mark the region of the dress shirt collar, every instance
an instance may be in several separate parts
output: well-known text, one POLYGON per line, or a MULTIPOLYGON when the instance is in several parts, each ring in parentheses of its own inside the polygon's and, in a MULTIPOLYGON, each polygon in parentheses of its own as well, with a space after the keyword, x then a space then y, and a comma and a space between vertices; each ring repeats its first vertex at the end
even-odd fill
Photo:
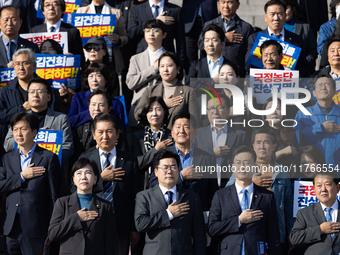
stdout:
MULTIPOLYGON (((192 146, 192 147, 188 153, 184 156, 185 158, 189 153, 189 155, 191 158, 194 152, 194 146, 192 146)), ((180 150, 178 148, 175 143, 175 147, 177 154, 181 157, 183 157, 180 150)))
MULTIPOLYGON (((162 0, 161 2, 157 4, 159 7, 159 9, 163 9, 164 8, 164 4, 165 0, 162 0)), ((149 0, 150 9, 151 7, 152 9, 152 7, 154 4, 152 0, 149 0)), ((160 12, 159 14, 161 14, 160 12)))
POLYGON ((150 55, 152 54, 157 55, 155 54, 160 54, 163 50, 163 46, 154 52, 151 51, 149 47, 147 48, 150 55))
POLYGON ((234 16, 229 19, 229 22, 227 22, 227 20, 223 17, 225 16, 221 15, 222 17, 222 21, 227 24, 230 24, 231 21, 234 21, 236 14, 234 14, 234 16))
POLYGON ((207 57, 208 65, 215 64, 215 63, 218 64, 218 62, 221 66, 223 62, 223 55, 221 55, 214 63, 213 59, 212 61, 208 55, 207 57))
POLYGON ((220 132, 227 133, 228 129, 228 127, 227 122, 222 128, 217 131, 217 130, 211 123, 211 131, 214 132, 215 131, 220 132))
MULTIPOLYGON (((2 34, 2 39, 5 46, 7 46, 7 45, 9 41, 10 40, 7 40, 2 34)), ((15 38, 10 41, 13 42, 17 45, 18 45, 18 37, 20 36, 15 37, 15 38)))
POLYGON ((59 32, 61 24, 62 21, 60 20, 55 24, 51 24, 47 21, 46 20, 47 32, 51 32, 50 31, 51 26, 54 26, 54 32, 59 32))
POLYGON ((337 74, 333 71, 331 67, 329 68, 331 69, 330 73, 329 73, 332 78, 335 79, 339 78, 337 74))
MULTIPOLYGON (((31 149, 28 153, 28 154, 27 158, 32 157, 32 153, 33 154, 36 147, 36 143, 34 143, 33 147, 31 149)), ((26 159, 26 157, 22 151, 21 153, 21 149, 19 146, 19 153, 20 157, 25 157, 26 159)))
MULTIPOLYGON (((115 147, 110 151, 111 155, 115 157, 116 155, 116 147, 115 147)), ((107 152, 105 152, 99 148, 99 155, 102 156, 104 152, 105 153, 107 152)))
POLYGON ((170 189, 168 190, 168 189, 164 187, 159 184, 159 186, 162 192, 163 196, 164 196, 167 191, 171 191, 172 191, 174 195, 176 195, 177 189, 176 185, 170 189))
MULTIPOLYGON (((248 195, 253 193, 254 186, 253 181, 250 185, 245 188, 248 192, 248 195)), ((235 185, 238 196, 239 195, 243 193, 241 191, 244 189, 235 182, 235 185)))
MULTIPOLYGON (((331 207, 333 210, 338 210, 339 205, 338 204, 338 200, 336 199, 334 203, 331 207)), ((320 202, 323 212, 325 209, 326 208, 328 207, 326 206, 322 203, 320 202)))
MULTIPOLYGON (((284 41, 285 35, 285 31, 284 26, 279 34, 281 34, 281 39, 280 40, 284 41)), ((267 27, 269 36, 273 35, 271 34, 276 34, 272 31, 271 31, 269 27, 268 28, 267 27)))

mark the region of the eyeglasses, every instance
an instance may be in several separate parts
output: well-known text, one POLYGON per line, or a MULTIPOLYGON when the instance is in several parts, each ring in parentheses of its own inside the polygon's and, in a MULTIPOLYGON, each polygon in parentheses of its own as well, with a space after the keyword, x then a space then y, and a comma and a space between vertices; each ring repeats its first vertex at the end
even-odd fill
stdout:
POLYGON ((56 2, 54 2, 50 4, 48 3, 43 6, 47 9, 49 9, 51 7, 55 8, 61 6, 61 4, 56 2))
POLYGON ((30 66, 32 63, 31 61, 25 61, 21 62, 17 61, 15 63, 14 61, 14 66, 22 66, 22 65, 26 67, 30 66))
POLYGON ((174 172, 178 171, 178 167, 176 166, 169 166, 165 165, 160 167, 159 165, 158 170, 159 168, 162 172, 166 173, 170 170, 174 172))
POLYGON ((102 48, 100 45, 94 45, 92 46, 87 46, 86 49, 87 52, 91 52, 92 50, 92 49, 97 52, 101 50, 99 49, 103 49, 102 48))
POLYGON ((328 87, 329 88, 333 87, 332 86, 332 84, 327 82, 323 83, 315 84, 315 88, 319 89, 320 88, 324 86, 328 87))
POLYGON ((159 33, 160 31, 160 29, 158 28, 145 28, 143 31, 147 33, 151 32, 151 31, 155 33, 159 33))
POLYGON ((48 91, 44 89, 31 89, 27 92, 30 94, 36 94, 37 91, 39 95, 41 95, 45 93, 46 92, 48 91))
POLYGON ((213 112, 216 110, 219 111, 221 111, 227 107, 225 106, 218 106, 216 107, 209 107, 208 106, 207 111, 212 113, 213 112))

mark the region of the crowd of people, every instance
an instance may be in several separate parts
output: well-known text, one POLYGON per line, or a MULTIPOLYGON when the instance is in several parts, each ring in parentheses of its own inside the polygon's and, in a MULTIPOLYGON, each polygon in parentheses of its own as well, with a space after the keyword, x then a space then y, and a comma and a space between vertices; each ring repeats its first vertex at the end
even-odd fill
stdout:
POLYGON ((40 8, 46 20, 37 19, 33 0, 0 0, 0 68, 14 68, 15 77, 13 81, 0 89, 0 213, 0 238, 6 254, 36 255, 40 254, 135 255, 169 254, 176 255, 331 254, 340 254, 338 237, 340 230, 339 207, 340 117, 337 95, 340 64, 340 0, 332 0, 329 7, 332 20, 328 20, 328 6, 325 0, 270 0, 263 5, 266 28, 255 28, 236 14, 242 6, 239 0, 183 0, 182 8, 165 0, 83 0, 76 12, 86 14, 114 14, 116 21, 116 32, 106 37, 93 36, 84 45, 79 30, 62 19, 67 8, 64 0, 40 0, 40 8), (286 49, 280 42, 301 48, 295 68, 301 79, 308 78, 307 88, 311 95, 310 100, 299 107, 286 106, 285 100, 269 96, 262 104, 248 94, 250 70, 256 68, 248 60, 260 31, 269 37, 259 48, 263 68, 273 73, 289 69, 282 63, 286 49), (51 80, 46 80, 35 74, 38 54, 81 55, 80 89, 71 89, 64 84, 53 89, 51 80), (315 202, 293 214, 295 185, 305 181, 314 187, 315 202), (55 40, 47 39, 38 46, 20 35, 40 32, 47 33, 67 32, 68 52, 55 40), (54 153, 39 146, 36 137, 44 142, 54 137, 44 136, 45 131, 62 131, 62 151, 54 153), (232 86, 244 93, 245 109, 237 109, 239 98, 232 86), (264 124, 256 127, 249 124, 255 117, 264 124), (266 113, 261 116, 254 114, 253 107, 266 113), (204 79, 206 88, 196 88, 204 79), (316 66, 318 56, 322 61, 316 66))

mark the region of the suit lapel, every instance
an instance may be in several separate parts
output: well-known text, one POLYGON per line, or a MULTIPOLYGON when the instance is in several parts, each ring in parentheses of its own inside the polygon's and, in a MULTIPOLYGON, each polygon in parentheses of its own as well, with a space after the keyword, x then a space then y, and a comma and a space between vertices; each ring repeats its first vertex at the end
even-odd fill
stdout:
POLYGON ((145 12, 144 10, 144 15, 146 16, 147 20, 153 19, 152 9, 150 8, 149 1, 148 1, 144 3, 144 8, 145 12))
POLYGON ((50 111, 48 107, 47 115, 46 113, 44 124, 44 127, 51 127, 53 122, 55 118, 55 117, 49 114, 49 110, 50 111))
POLYGON ((161 205, 163 209, 167 209, 168 206, 166 202, 162 192, 159 186, 160 185, 157 185, 151 189, 153 189, 153 194, 155 198, 154 201, 156 201, 161 205))
POLYGON ((43 158, 41 154, 42 154, 43 150, 44 149, 40 148, 37 144, 34 152, 32 156, 31 165, 32 163, 36 164, 33 166, 35 167, 39 166, 39 164, 43 158))
POLYGON ((169 14, 171 14, 171 10, 168 6, 166 2, 164 5, 163 12, 167 11, 165 12, 168 12, 164 15, 168 16, 172 16, 169 14))
MULTIPOLYGON (((123 167, 121 168, 125 169, 123 168, 125 161, 126 160, 122 157, 121 153, 122 154, 120 150, 116 149, 117 153, 116 157, 116 161, 115 168, 123 167)), ((113 193, 118 181, 113 181, 112 192, 113 193)))
POLYGON ((180 204, 180 202, 181 204, 186 193, 186 190, 179 186, 177 186, 176 202, 176 205, 180 204))
MULTIPOLYGON (((339 222, 340 224, 340 205, 339 200, 337 200, 338 204, 338 209, 337 222, 339 222)), ((335 233, 334 232, 333 241, 332 239, 333 243, 339 235, 339 232, 335 233)))
POLYGON ((69 212, 70 210, 71 214, 77 213, 78 210, 80 210, 79 202, 78 199, 77 192, 74 192, 70 197, 68 206, 69 208, 69 212))
POLYGON ((60 29, 59 30, 60 32, 65 31, 67 32, 68 31, 64 26, 64 22, 61 22, 60 29))
POLYGON ((198 78, 203 78, 210 77, 209 69, 207 61, 207 57, 205 58, 203 58, 201 63, 200 74, 199 73, 198 78))
POLYGON ((263 196, 262 195, 258 190, 256 185, 254 185, 253 194, 252 201, 250 207, 250 209, 256 210, 263 196))
POLYGON ((323 223, 324 222, 326 222, 325 216, 321 206, 320 202, 319 202, 314 205, 314 209, 313 211, 314 215, 317 220, 319 224, 319 225, 323 223))
POLYGON ((227 130, 227 134, 226 145, 230 148, 232 148, 236 138, 236 134, 234 132, 230 132, 230 127, 228 127, 229 133, 227 130))
POLYGON ((24 169, 21 169, 21 164, 19 150, 18 148, 15 152, 15 153, 12 154, 10 158, 12 159, 10 161, 13 166, 13 167, 10 168, 14 174, 15 173, 22 171, 24 169))
POLYGON ((227 192, 232 205, 233 206, 235 211, 236 211, 237 215, 240 215, 242 212, 241 207, 240 209, 239 201, 235 185, 234 183, 229 189, 230 189, 230 192, 227 192))
POLYGON ((6 52, 6 48, 4 44, 2 39, 1 38, 0 45, 0 56, 2 60, 6 60, 4 61, 0 61, 4 64, 7 64, 8 62, 8 60, 6 52))
MULTIPOLYGON (((100 210, 101 209, 101 205, 97 199, 97 197, 93 194, 90 206, 89 211, 96 211, 98 213, 98 217, 101 217, 100 210)), ((96 219, 88 221, 85 222, 87 227, 85 234, 86 236, 88 233, 90 228, 95 220, 96 219)))

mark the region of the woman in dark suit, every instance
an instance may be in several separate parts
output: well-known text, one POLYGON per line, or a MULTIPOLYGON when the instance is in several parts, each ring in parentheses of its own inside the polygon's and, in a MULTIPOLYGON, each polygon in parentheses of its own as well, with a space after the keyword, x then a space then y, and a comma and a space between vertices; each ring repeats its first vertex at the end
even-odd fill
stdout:
POLYGON ((166 128, 167 121, 168 117, 168 108, 165 103, 162 97, 158 97, 154 96, 154 97, 149 98, 148 103, 144 105, 141 114, 139 115, 141 123, 145 126, 144 130, 137 132, 133 134, 133 144, 132 151, 135 156, 137 156, 138 164, 142 174, 144 172, 144 179, 142 176, 141 181, 142 189, 146 189, 148 185, 149 177, 153 169, 152 163, 157 153, 167 148, 173 144, 170 130, 166 128))
POLYGON ((138 104, 135 109, 134 114, 137 121, 140 121, 140 114, 143 108, 147 103, 149 98, 153 96, 158 96, 163 98, 166 104, 169 109, 169 121, 168 127, 171 128, 172 126, 172 119, 177 115, 183 113, 189 113, 193 115, 197 118, 199 117, 199 112, 196 95, 194 90, 187 86, 182 84, 183 74, 183 70, 181 62, 179 58, 175 53, 169 52, 164 52, 159 58, 159 72, 162 78, 162 82, 153 86, 147 87, 138 104))
POLYGON ((72 181, 78 190, 71 195, 60 198, 56 201, 52 215, 48 232, 50 241, 60 241, 60 254, 89 255, 110 255, 115 254, 114 249, 114 236, 115 231, 112 205, 92 192, 99 176, 99 172, 96 164, 92 159, 82 158, 75 162, 71 171, 72 181))

